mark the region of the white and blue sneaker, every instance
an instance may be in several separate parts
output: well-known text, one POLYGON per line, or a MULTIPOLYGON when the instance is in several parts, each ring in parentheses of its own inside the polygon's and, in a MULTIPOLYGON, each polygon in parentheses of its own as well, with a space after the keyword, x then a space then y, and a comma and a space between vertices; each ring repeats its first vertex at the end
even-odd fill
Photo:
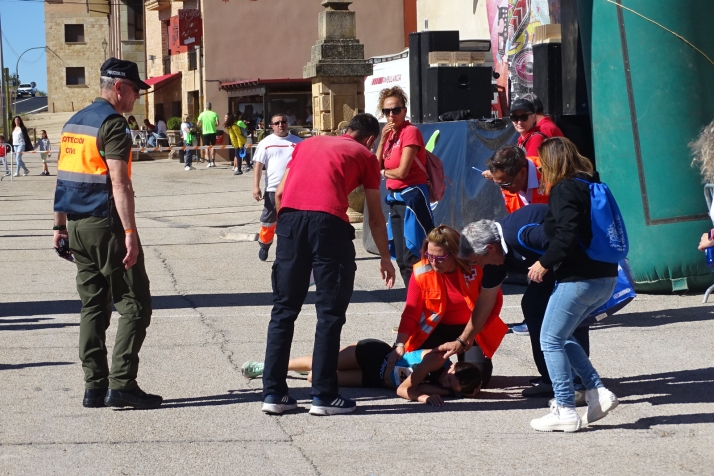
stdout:
POLYGON ((512 332, 516 335, 528 336, 529 332, 527 324, 525 322, 520 324, 512 326, 512 332))
POLYGON ((265 399, 263 403, 262 410, 264 413, 271 414, 281 414, 284 412, 294 410, 298 408, 298 405, 296 400, 288 395, 281 396, 276 394, 269 394, 265 399))
POLYGON ((323 416, 330 415, 351 413, 356 410, 356 403, 349 399, 341 397, 339 395, 330 402, 323 400, 318 397, 313 397, 311 406, 309 413, 313 415, 323 416))

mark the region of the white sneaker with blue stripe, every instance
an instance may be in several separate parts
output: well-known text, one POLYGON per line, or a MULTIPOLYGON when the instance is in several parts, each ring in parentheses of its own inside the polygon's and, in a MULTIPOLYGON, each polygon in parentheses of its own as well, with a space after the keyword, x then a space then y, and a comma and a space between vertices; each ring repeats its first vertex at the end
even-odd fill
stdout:
POLYGON ((350 413, 356 411, 356 404, 353 400, 338 396, 331 401, 323 400, 317 397, 313 397, 311 407, 309 411, 309 414, 321 416, 350 413))
POLYGON ((294 410, 298 408, 298 405, 296 400, 288 395, 281 396, 276 394, 269 394, 265 399, 262 407, 262 411, 268 414, 281 414, 284 412, 294 410))

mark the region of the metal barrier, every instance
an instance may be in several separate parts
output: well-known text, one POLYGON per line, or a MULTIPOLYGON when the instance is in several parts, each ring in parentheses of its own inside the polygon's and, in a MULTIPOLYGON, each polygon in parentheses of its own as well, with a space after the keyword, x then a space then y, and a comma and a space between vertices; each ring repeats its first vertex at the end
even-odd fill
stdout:
MULTIPOLYGON (((132 152, 162 152, 171 151, 178 150, 176 151, 195 150, 209 150, 207 149, 220 150, 235 149, 235 147, 231 145, 216 145, 214 146, 181 146, 159 147, 152 147, 132 148, 132 152)), ((243 147, 246 149, 256 148, 259 144, 247 144, 243 147)))

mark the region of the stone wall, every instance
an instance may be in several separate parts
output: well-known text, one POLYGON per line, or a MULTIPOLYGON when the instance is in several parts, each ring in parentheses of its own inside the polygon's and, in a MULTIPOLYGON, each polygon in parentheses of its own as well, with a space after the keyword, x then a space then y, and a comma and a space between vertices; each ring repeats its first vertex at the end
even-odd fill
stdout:
POLYGON ((486 1, 482 0, 476 3, 472 0, 417 0, 417 31, 424 30, 426 18, 428 21, 428 29, 432 31, 443 30, 459 30, 461 39, 490 39, 486 9, 486 1))

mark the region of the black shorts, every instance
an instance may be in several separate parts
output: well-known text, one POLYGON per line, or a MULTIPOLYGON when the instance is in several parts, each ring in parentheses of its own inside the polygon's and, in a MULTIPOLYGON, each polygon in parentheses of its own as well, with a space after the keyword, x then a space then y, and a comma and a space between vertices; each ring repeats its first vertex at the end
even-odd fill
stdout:
POLYGON ((206 146, 211 145, 216 145, 216 133, 211 133, 213 134, 202 134, 202 145, 206 146))
POLYGON ((384 382, 383 373, 387 359, 393 348, 388 344, 382 341, 375 339, 366 339, 358 342, 355 351, 356 359, 362 371, 362 387, 381 388, 386 386, 384 382))

